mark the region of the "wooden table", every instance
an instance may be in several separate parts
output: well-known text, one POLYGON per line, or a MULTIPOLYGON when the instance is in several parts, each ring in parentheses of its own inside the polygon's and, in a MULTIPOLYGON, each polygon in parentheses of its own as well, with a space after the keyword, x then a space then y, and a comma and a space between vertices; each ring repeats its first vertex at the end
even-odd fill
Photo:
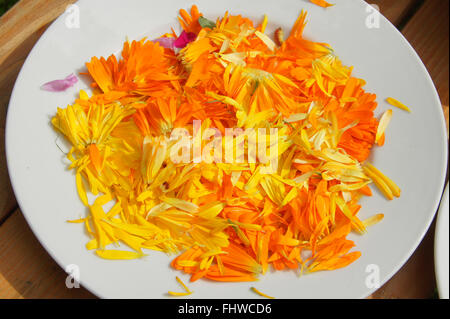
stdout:
MULTIPOLYGON (((9 98, 17 75, 24 61, 34 44, 52 21, 65 10, 66 6, 75 0, 22 0, 0 18, 0 298, 96 298, 84 288, 74 289, 66 289, 65 282, 66 274, 51 258, 33 235, 19 209, 10 184, 6 166, 4 140, 5 117, 9 98)), ((424 61, 435 83, 443 105, 449 104, 449 0, 373 0, 369 3, 377 4, 382 12, 406 37, 424 61)), ((436 290, 433 257, 434 223, 416 251, 400 271, 388 282, 370 297, 372 298, 431 298, 436 290)), ((444 110, 448 124, 448 105, 444 110)), ((339 6, 339 0, 333 1, 339 6)))

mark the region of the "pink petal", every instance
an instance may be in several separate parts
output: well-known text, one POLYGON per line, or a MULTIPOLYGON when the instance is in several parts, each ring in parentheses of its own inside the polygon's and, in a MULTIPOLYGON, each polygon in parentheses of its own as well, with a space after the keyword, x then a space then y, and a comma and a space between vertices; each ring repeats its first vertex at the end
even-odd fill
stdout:
POLYGON ((56 80, 48 82, 42 85, 42 89, 47 91, 54 92, 59 92, 64 91, 71 87, 76 83, 78 82, 78 78, 73 74, 68 75, 65 79, 60 80, 56 80))
POLYGON ((195 40, 197 36, 196 34, 191 32, 187 33, 188 32, 183 31, 177 39, 175 40, 174 45, 177 48, 183 48, 189 43, 195 40))
POLYGON ((174 46, 175 38, 173 37, 163 37, 161 38, 160 38, 152 40, 152 42, 157 43, 159 43, 162 47, 174 50, 174 46))

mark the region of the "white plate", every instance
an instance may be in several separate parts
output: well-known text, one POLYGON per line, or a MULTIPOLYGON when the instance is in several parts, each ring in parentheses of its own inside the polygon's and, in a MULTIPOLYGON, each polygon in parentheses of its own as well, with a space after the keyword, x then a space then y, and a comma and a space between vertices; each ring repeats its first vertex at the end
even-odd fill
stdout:
POLYGON ((450 241, 449 232, 449 186, 447 183, 447 186, 442 197, 436 224, 435 241, 435 271, 439 295, 441 299, 449 299, 449 239, 450 241))
MULTIPOLYGON (((258 298, 248 287, 253 286, 278 298, 362 298, 376 290, 376 274, 380 275, 380 285, 388 280, 403 264, 416 248, 429 226, 437 209, 444 184, 444 179, 447 162, 447 145, 444 120, 438 96, 426 69, 414 51, 398 31, 382 16, 379 28, 367 28, 367 4, 361 1, 339 0, 335 6, 325 10, 304 0, 213 1, 197 0, 198 6, 205 16, 214 19, 229 10, 234 14, 242 14, 260 22, 264 13, 269 14, 270 29, 280 26, 289 31, 302 8, 309 12, 306 36, 314 40, 331 44, 346 65, 355 65, 355 75, 367 80, 366 90, 378 94, 378 115, 389 107, 383 100, 391 95, 411 107, 412 114, 396 109, 387 133, 386 146, 374 149, 372 160, 404 190, 400 199, 388 202, 376 191, 373 197, 363 200, 362 219, 382 211, 386 218, 379 224, 370 228, 366 236, 351 235, 363 257, 344 269, 298 277, 292 272, 267 273, 258 283, 219 283, 200 280, 190 285, 195 292, 191 298, 258 298)), ((73 101, 78 90, 87 88, 87 83, 81 82, 65 93, 53 93, 40 90, 40 86, 47 81, 64 77, 72 72, 82 70, 85 62, 93 56, 105 56, 120 50, 126 37, 137 40, 143 35, 158 36, 175 26, 178 9, 190 7, 192 1, 102 0, 82 0, 77 3, 79 10, 80 28, 68 28, 65 23, 68 15, 64 14, 51 25, 32 50, 17 79, 11 99, 7 118, 6 141, 7 160, 11 179, 20 207, 34 233, 53 258, 64 268, 70 264, 79 265, 81 284, 98 296, 108 298, 163 298, 168 290, 179 289, 174 277, 180 274, 169 267, 170 257, 153 251, 144 260, 124 261, 112 261, 102 260, 83 247, 88 238, 80 224, 68 224, 65 220, 79 217, 85 211, 76 194, 74 176, 67 172, 62 153, 55 145, 56 134, 49 123, 58 106, 64 107, 73 101)), ((182 279, 188 281, 188 277, 181 274, 182 279)))

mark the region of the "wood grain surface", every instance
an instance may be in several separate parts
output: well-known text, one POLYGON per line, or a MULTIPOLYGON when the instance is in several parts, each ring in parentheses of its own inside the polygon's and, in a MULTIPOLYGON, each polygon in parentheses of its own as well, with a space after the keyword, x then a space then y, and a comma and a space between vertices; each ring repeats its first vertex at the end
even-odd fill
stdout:
POLYGON ((74 0, 71 1, 63 0, 39 1, 33 0, 22 0, 0 18, 0 64, 7 57, 31 35, 56 18, 64 11, 69 4, 75 2, 74 0))
POLYGON ((66 274, 54 261, 40 244, 35 237, 28 226, 21 213, 18 209, 1 227, 0 234, 0 298, 90 298, 95 297, 83 288, 76 288, 68 289, 65 284, 66 278, 66 274))
MULTIPOLYGON (((5 117, 11 91, 18 73, 27 55, 46 28, 73 0, 22 0, 0 19, 0 298, 96 298, 84 288, 67 289, 65 285, 66 274, 51 258, 39 243, 29 228, 16 204, 7 173, 4 146, 5 117)), ((448 84, 449 57, 448 26, 448 0, 374 0, 369 2, 378 5, 381 11, 392 23, 398 27, 420 55, 435 83, 443 104, 448 105, 449 93, 448 84)), ((418 249, 400 271, 387 283, 370 298, 428 298, 432 296, 435 286, 433 255, 434 223, 418 249)), ((448 122, 448 107, 444 107, 444 111, 448 122)), ((338 5, 339 0, 333 1, 338 5)))
POLYGON ((7 106, 15 80, 29 52, 50 23, 65 10, 66 6, 74 2, 74 0, 56 0, 48 1, 22 0, 0 18, 0 131, 0 224, 10 214, 13 212, 17 205, 12 191, 6 166, 5 151, 5 127, 7 106))
POLYGON ((439 0, 427 0, 416 14, 411 19, 402 31, 404 35, 419 55, 427 68, 434 82, 441 99, 442 104, 449 106, 449 1, 439 0))
POLYGON ((367 1, 368 3, 376 5, 379 7, 381 13, 393 24, 398 27, 404 22, 403 20, 408 17, 411 11, 419 4, 420 4, 421 0, 373 0, 371 1, 367 1))
MULTIPOLYGON (((434 82, 440 96, 447 125, 447 137, 449 125, 449 52, 449 0, 426 0, 402 30, 403 34, 419 55, 427 68, 434 82)), ((373 298, 429 298, 433 293, 436 287, 434 269, 434 243, 435 223, 434 221, 422 242, 413 255, 397 274, 374 294, 373 298)))

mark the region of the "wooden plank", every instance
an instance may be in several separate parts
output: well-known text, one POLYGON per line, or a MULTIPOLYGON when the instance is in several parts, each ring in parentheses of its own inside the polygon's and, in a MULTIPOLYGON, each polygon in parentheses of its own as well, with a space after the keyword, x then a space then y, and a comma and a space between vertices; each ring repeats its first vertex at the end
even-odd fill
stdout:
POLYGON ((16 201, 11 186, 9 176, 7 170, 5 148, 5 136, 6 114, 10 96, 17 76, 29 52, 45 30, 47 26, 44 27, 32 34, 15 49, 12 54, 0 63, 0 223, 6 217, 9 212, 13 211, 16 206, 16 201))
POLYGON ((427 0, 418 12, 407 24, 402 32, 407 39, 415 49, 425 64, 435 84, 441 99, 442 104, 449 105, 449 0, 427 0))
MULTIPOLYGON (((8 173, 6 164, 5 145, 5 119, 6 115, 4 110, 6 110, 6 103, 4 99, 0 97, 0 223, 7 217, 8 213, 12 211, 16 207, 16 202, 11 186, 8 173)), ((0 72, 1 75, 1 69, 0 72)))
POLYGON ((10 95, 18 73, 28 54, 49 23, 65 10, 66 6, 75 0, 34 1, 36 0, 22 0, 0 18, 0 125, 0 224, 16 206, 16 201, 11 187, 6 165, 5 146, 5 127, 7 106, 9 102, 10 95))
POLYGON ((25 220, 21 212, 18 209, 0 228, 0 299, 7 298, 96 298, 83 287, 68 289, 65 284, 67 275, 47 253, 37 240, 27 225, 25 220))
MULTIPOLYGON (((446 121, 447 129, 447 137, 448 139, 450 135, 449 132, 449 106, 447 105, 443 105, 444 116, 446 121)), ((447 173, 448 175, 448 172, 447 173)))
POLYGON ((20 45, 32 34, 46 25, 60 15, 66 8, 68 4, 75 2, 75 0, 56 0, 48 1, 22 0, 0 18, 0 25, 2 26, 0 29, 0 64, 20 45))
POLYGON ((368 3, 377 5, 380 9, 380 12, 392 23, 396 26, 400 26, 399 25, 408 13, 411 8, 417 3, 417 0, 394 0, 396 1, 390 0, 366 0, 368 3))
MULTIPOLYGON (((449 0, 426 0, 417 13, 408 22, 402 32, 407 39, 415 49, 428 69, 440 96, 446 121, 448 130, 449 66, 449 0)), ((400 269, 390 281, 373 294, 372 298, 430 298, 436 287, 434 272, 434 234, 435 224, 433 223, 420 245, 404 266, 400 269)))

